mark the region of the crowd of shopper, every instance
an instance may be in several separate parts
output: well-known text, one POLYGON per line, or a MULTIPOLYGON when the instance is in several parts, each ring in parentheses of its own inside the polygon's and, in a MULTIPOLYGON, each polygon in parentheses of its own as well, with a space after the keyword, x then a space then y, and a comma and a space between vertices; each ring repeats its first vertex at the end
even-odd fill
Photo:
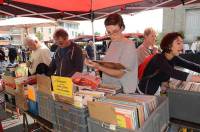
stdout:
POLYGON ((123 89, 123 93, 133 93, 138 92, 142 94, 149 94, 153 95, 158 93, 163 84, 167 84, 171 78, 173 78, 184 81, 200 82, 200 77, 189 74, 180 70, 175 69, 175 66, 186 68, 193 71, 200 72, 200 67, 199 65, 184 59, 179 56, 183 49, 183 36, 176 32, 169 33, 164 36, 160 44, 161 53, 156 46, 156 31, 152 28, 146 28, 144 31, 144 42, 136 49, 134 42, 124 37, 122 33, 125 29, 125 25, 122 16, 118 14, 111 14, 105 19, 104 23, 107 33, 111 39, 110 43, 103 60, 107 62, 119 63, 125 67, 124 69, 116 69, 110 68, 95 62, 94 45, 92 41, 89 41, 85 49, 86 53, 86 57, 84 57, 82 49, 75 43, 70 40, 67 32, 63 29, 58 29, 54 32, 53 37, 55 42, 51 50, 44 44, 38 40, 38 38, 34 36, 27 36, 24 41, 24 45, 28 50, 21 47, 17 48, 11 47, 7 54, 4 49, 0 49, 0 61, 4 61, 7 57, 9 61, 12 65, 17 61, 26 63, 29 69, 29 75, 38 74, 44 74, 49 76, 54 75, 67 77, 71 77, 75 72, 83 72, 85 64, 89 70, 86 71, 90 72, 89 67, 94 70, 102 72, 102 82, 108 84, 118 87, 123 89))
POLYGON ((122 88, 124 93, 133 93, 138 92, 142 94, 148 94, 153 95, 159 93, 160 87, 164 84, 168 84, 170 78, 173 78, 184 81, 200 82, 200 76, 191 75, 191 74, 175 69, 175 66, 179 66, 193 71, 200 72, 200 65, 197 64, 184 59, 179 56, 183 49, 183 37, 180 33, 174 32, 166 34, 163 38, 160 45, 162 52, 159 53, 159 50, 155 47, 156 41, 156 32, 151 28, 145 29, 144 34, 144 42, 136 50, 134 44, 128 40, 123 37, 122 32, 125 27, 122 17, 118 14, 110 14, 106 19, 104 24, 106 28, 107 32, 111 39, 111 44, 108 50, 104 59, 105 61, 116 62, 120 63, 126 67, 126 70, 118 70, 110 69, 89 60, 85 60, 85 64, 99 70, 103 72, 103 82, 111 84, 116 85, 122 88), (138 79, 138 74, 141 78, 138 79))

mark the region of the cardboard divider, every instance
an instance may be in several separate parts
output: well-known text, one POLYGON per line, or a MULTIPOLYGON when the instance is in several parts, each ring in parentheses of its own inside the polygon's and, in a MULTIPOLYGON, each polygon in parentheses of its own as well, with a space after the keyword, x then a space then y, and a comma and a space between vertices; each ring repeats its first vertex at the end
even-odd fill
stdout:
POLYGON ((47 76, 43 75, 39 75, 38 73, 37 78, 37 85, 38 91, 39 91, 46 94, 51 95, 52 87, 51 82, 51 78, 47 76))
POLYGON ((25 90, 24 89, 24 85, 20 84, 16 85, 17 88, 15 98, 16 102, 16 106, 21 109, 25 111, 29 110, 28 109, 27 98, 27 94, 25 90))
POLYGON ((88 105, 90 117, 95 118, 93 119, 101 120, 101 121, 115 125, 117 125, 117 121, 115 111, 113 106, 109 104, 101 102, 88 102, 88 105))

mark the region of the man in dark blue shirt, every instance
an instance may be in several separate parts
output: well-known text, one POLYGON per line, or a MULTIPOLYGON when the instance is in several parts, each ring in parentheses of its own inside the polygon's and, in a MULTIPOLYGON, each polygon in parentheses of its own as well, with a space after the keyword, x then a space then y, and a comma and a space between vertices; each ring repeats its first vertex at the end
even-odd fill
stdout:
POLYGON ((82 49, 76 44, 69 40, 68 39, 68 33, 63 29, 59 29, 55 31, 54 36, 53 36, 55 41, 58 46, 58 47, 50 65, 48 75, 52 75, 54 74, 58 76, 70 77, 76 72, 82 72, 83 68, 83 58, 82 49))
MULTIPOLYGON (((89 41, 85 49, 87 53, 87 57, 91 60, 94 60, 94 55, 93 42, 91 41, 89 41)), ((91 68, 87 66, 87 70, 89 73, 91 69, 92 70, 91 68)))

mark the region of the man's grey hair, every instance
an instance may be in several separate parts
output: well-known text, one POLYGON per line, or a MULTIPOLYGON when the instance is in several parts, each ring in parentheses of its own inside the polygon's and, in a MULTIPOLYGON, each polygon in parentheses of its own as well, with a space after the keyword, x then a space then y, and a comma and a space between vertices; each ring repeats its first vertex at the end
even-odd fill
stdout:
POLYGON ((24 42, 25 46, 28 42, 32 41, 33 42, 39 42, 39 39, 34 35, 30 35, 26 37, 25 37, 24 42))

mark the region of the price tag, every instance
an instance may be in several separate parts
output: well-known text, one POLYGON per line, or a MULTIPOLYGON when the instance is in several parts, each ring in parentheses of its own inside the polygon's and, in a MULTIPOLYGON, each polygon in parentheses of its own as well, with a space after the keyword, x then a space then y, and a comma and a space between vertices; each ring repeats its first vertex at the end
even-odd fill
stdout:
POLYGON ((73 93, 73 83, 71 78, 65 77, 55 76, 51 76, 52 81, 53 89, 54 94, 60 95, 68 97, 72 97, 73 93))

